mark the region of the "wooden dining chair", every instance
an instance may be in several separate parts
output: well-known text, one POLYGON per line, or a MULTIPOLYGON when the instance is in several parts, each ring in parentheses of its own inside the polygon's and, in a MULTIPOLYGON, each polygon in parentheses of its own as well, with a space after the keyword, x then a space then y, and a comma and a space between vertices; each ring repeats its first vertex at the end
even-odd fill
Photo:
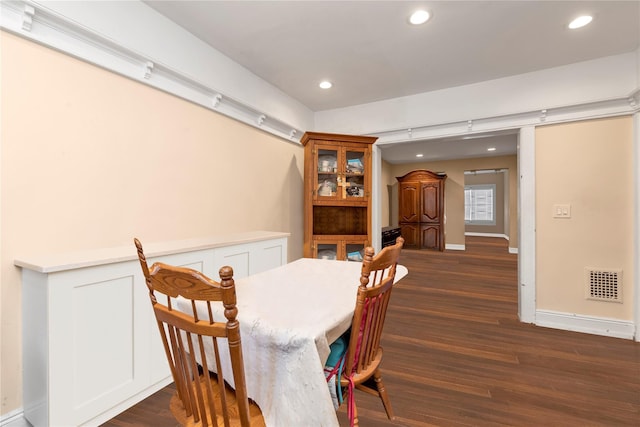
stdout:
POLYGON ((370 247, 366 248, 362 268, 355 309, 351 327, 348 347, 341 380, 341 385, 347 392, 348 415, 352 426, 358 426, 357 410, 353 393, 356 388, 377 396, 381 398, 387 415, 390 420, 395 417, 381 375, 380 368, 383 352, 380 341, 397 265, 404 241, 403 237, 397 237, 395 245, 383 248, 378 254, 374 256, 374 249, 370 247))
POLYGON ((239 325, 237 318, 236 297, 232 268, 227 266, 220 268, 220 283, 213 281, 200 272, 187 268, 172 266, 158 262, 149 267, 140 241, 134 238, 140 264, 146 281, 152 306, 175 384, 176 391, 170 402, 170 409, 179 423, 184 426, 266 426, 258 405, 249 401, 247 394, 239 325), (230 355, 231 369, 235 390, 225 383, 225 375, 219 354, 226 347, 230 355), (222 302, 226 321, 216 321, 213 317, 213 304, 222 302), (185 298, 191 308, 189 314, 176 308, 179 297, 185 298), (215 361, 208 361, 205 355, 205 344, 213 346, 215 361), (196 307, 201 304, 206 308, 206 315, 202 318, 196 307))

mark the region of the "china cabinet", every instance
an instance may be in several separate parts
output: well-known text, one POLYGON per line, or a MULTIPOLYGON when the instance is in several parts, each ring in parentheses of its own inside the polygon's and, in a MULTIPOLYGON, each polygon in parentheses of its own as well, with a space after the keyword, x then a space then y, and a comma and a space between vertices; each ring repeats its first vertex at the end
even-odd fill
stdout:
POLYGON ((444 238, 444 184, 447 177, 445 174, 438 174, 425 170, 416 170, 396 179, 399 181, 399 223, 401 234, 405 241, 404 248, 443 250, 445 245, 444 238))
POLYGON ((364 248, 371 244, 371 161, 372 144, 376 141, 375 137, 306 132, 300 140, 305 148, 304 245, 304 256, 331 259, 361 261, 364 248))

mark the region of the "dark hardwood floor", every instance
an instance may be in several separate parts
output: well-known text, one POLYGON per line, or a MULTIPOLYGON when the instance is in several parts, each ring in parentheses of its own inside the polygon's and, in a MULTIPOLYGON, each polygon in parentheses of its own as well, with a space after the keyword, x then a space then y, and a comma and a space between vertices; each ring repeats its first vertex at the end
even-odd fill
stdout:
MULTIPOLYGON (((517 256, 508 253, 506 240, 496 238, 467 237, 466 251, 431 252, 404 250, 400 262, 408 267, 410 273, 394 287, 383 337, 384 350, 383 375, 396 416, 394 421, 388 421, 379 398, 356 391, 361 427, 402 426, 640 426, 640 342, 542 328, 519 322, 517 316, 517 256)), ((167 408, 173 388, 169 386, 104 425, 109 426, 177 426, 167 408)), ((344 406, 337 412, 341 425, 349 426, 344 406)))

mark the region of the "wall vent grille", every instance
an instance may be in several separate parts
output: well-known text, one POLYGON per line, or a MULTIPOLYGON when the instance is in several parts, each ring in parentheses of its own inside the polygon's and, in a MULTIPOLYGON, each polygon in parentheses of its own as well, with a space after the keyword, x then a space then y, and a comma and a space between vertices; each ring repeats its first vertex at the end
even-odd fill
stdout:
POLYGON ((586 267, 585 272, 586 298, 591 300, 615 302, 622 303, 622 270, 618 269, 596 269, 586 267))

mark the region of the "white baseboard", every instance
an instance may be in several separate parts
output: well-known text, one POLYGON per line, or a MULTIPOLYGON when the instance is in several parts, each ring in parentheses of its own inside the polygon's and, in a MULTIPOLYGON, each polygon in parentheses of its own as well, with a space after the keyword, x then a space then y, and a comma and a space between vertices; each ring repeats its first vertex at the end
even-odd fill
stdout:
POLYGON ((465 232, 464 235, 467 236, 488 237, 492 237, 503 238, 507 240, 509 240, 509 236, 505 235, 506 234, 493 233, 489 233, 469 232, 465 232))
MULTIPOLYGON (((466 232, 465 231, 465 236, 489 237, 502 238, 503 238, 508 241, 510 240, 508 236, 504 234, 490 233, 467 232, 466 232)), ((511 254, 518 254, 518 248, 516 247, 509 247, 507 251, 511 254)))
POLYGON ((464 244, 445 244, 445 249, 448 250, 454 250, 465 251, 466 248, 464 244))
POLYGON ((603 318, 544 310, 536 310, 535 324, 539 326, 571 331, 618 338, 633 339, 635 334, 635 326, 633 322, 614 319, 603 318))
MULTIPOLYGON (((174 380, 170 376, 157 383, 153 386, 148 388, 115 406, 109 410, 88 421, 85 425, 100 425, 108 421, 168 385, 174 380)), ((33 427, 24 417, 23 407, 0 416, 0 427, 33 427)))
POLYGON ((99 426, 103 424, 150 396, 173 382, 173 377, 170 375, 155 384, 132 396, 99 415, 82 424, 86 426, 99 426))
POLYGON ((27 427, 31 425, 25 420, 24 415, 23 408, 19 408, 6 414, 0 416, 0 427, 27 427))

